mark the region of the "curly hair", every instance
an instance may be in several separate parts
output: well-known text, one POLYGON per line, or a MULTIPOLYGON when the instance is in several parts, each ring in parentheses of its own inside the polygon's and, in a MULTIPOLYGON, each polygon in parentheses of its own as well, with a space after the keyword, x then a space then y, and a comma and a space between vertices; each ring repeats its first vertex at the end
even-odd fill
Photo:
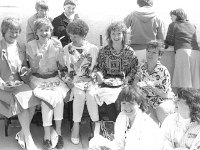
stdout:
POLYGON ((86 37, 89 31, 89 25, 88 27, 87 23, 80 19, 77 19, 73 21, 68 24, 67 29, 67 33, 75 35, 78 35, 82 37, 86 37))
POLYGON ((177 17, 176 20, 176 21, 180 21, 187 20, 187 15, 183 9, 182 8, 178 8, 180 9, 177 9, 170 11, 170 16, 175 15, 177 17))
POLYGON ((137 3, 139 7, 149 6, 152 7, 153 5, 153 0, 137 0, 137 3))
POLYGON ((136 103, 141 107, 139 107, 143 112, 147 110, 147 105, 144 95, 143 97, 143 93, 142 90, 138 87, 134 85, 133 87, 133 85, 129 85, 129 86, 124 87, 121 92, 120 92, 116 101, 117 107, 118 105, 118 110, 120 110, 121 104, 121 102, 125 101, 131 103, 136 103))
POLYGON ((198 121, 196 122, 200 123, 200 90, 195 89, 191 88, 180 88, 177 90, 177 94, 178 98, 186 100, 186 104, 189 106, 190 112, 191 121, 198 121))
POLYGON ((5 33, 9 30, 7 29, 14 30, 18 30, 20 34, 21 32, 21 20, 19 18, 11 17, 7 17, 3 19, 1 26, 1 32, 3 37, 5 37, 5 33))
POLYGON ((107 28, 106 33, 106 39, 108 43, 108 44, 111 48, 113 44, 111 37, 111 31, 117 31, 122 32, 123 36, 122 42, 122 46, 124 47, 127 41, 127 28, 125 24, 123 22, 119 21, 118 22, 114 22, 110 24, 107 28))

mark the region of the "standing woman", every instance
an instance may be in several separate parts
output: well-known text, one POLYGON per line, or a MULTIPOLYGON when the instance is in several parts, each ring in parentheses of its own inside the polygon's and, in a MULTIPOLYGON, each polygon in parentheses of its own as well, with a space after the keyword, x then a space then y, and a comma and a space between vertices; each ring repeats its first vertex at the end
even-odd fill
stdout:
POLYGON ((37 39, 31 41, 27 43, 27 52, 28 58, 32 71, 32 75, 30 78, 30 85, 33 90, 34 94, 41 99, 42 118, 43 122, 44 130, 44 138, 43 145, 45 149, 52 149, 52 141, 50 140, 50 136, 53 114, 54 118, 56 127, 56 131, 59 136, 58 141, 56 148, 59 149, 63 148, 63 143, 64 145, 63 139, 61 135, 61 124, 62 124, 64 104, 63 99, 65 98, 68 91, 68 88, 62 81, 58 76, 58 64, 62 64, 60 53, 62 49, 61 43, 57 40, 51 37, 51 33, 53 29, 51 22, 46 18, 41 18, 35 21, 34 28, 34 32, 37 39))
POLYGON ((200 87, 200 54, 198 44, 197 45, 196 29, 195 25, 194 25, 187 20, 187 16, 184 10, 180 8, 172 11, 170 13, 172 20, 177 20, 175 21, 174 21, 169 25, 167 34, 165 42, 169 45, 174 46, 174 49, 176 53, 175 56, 175 65, 173 78, 172 82, 172 86, 175 93, 176 92, 176 88, 183 87, 191 87, 199 89, 200 87))
POLYGON ((22 127, 21 131, 16 134, 16 138, 22 148, 26 148, 28 150, 37 150, 37 147, 35 145, 30 132, 30 124, 34 114, 36 105, 41 103, 33 96, 31 88, 27 84, 23 84, 17 87, 11 87, 9 88, 4 86, 7 82, 13 83, 17 81, 23 81, 20 77, 23 69, 27 68, 27 65, 25 57, 25 46, 19 43, 17 40, 18 37, 21 32, 21 23, 19 19, 12 17, 4 18, 1 25, 1 31, 3 39, 0 42, 0 113, 5 116, 9 117, 17 115, 21 126, 22 127))

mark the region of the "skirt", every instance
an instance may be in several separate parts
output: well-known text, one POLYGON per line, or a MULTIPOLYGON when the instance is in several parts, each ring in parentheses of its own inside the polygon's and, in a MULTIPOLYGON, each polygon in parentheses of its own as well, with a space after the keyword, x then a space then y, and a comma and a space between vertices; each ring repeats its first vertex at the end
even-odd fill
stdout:
POLYGON ((34 95, 47 104, 51 109, 55 108, 58 102, 63 101, 66 97, 69 90, 69 89, 65 83, 58 77, 54 77, 46 79, 40 78, 33 76, 31 78, 30 85, 33 90, 34 95), (44 83, 50 85, 44 86, 43 85, 44 83), (56 85, 54 83, 58 83, 60 84, 56 85), (53 86, 52 83, 54 84, 53 86))
POLYGON ((35 106, 40 104, 40 102, 33 94, 32 89, 26 84, 21 85, 23 86, 15 87, 17 88, 13 90, 15 91, 9 92, 5 92, 7 91, 0 90, 0 98, 1 96, 0 105, 0 114, 1 114, 7 117, 7 118, 11 117, 20 113, 25 109, 27 109, 35 106))
POLYGON ((174 70, 172 83, 172 87, 177 87, 190 88, 194 88, 199 89, 200 87, 200 52, 196 50, 186 49, 180 49, 176 51, 175 60, 175 66, 174 70))

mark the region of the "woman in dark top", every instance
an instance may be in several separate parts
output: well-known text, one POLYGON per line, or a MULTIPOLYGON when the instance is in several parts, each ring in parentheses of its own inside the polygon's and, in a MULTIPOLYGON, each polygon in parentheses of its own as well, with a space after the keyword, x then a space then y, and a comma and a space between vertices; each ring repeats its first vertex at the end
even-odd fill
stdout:
POLYGON ((73 14, 75 13, 76 5, 76 0, 65 0, 63 7, 64 7, 64 12, 60 15, 53 19, 52 24, 54 28, 53 31, 53 35, 58 37, 58 40, 59 38, 61 42, 63 47, 71 42, 70 38, 66 30, 67 27, 70 21, 78 18, 78 15, 77 14, 73 14))
POLYGON ((102 105, 104 102, 108 116, 110 120, 115 121, 115 120, 117 116, 117 112, 115 108, 115 102, 118 95, 121 90, 121 86, 120 85, 122 82, 126 84, 128 83, 131 84, 134 79, 135 74, 137 70, 138 62, 138 60, 133 49, 130 46, 126 45, 126 35, 127 33, 125 24, 122 22, 114 22, 109 25, 107 29, 106 33, 108 44, 100 50, 97 61, 97 68, 96 66, 97 72, 97 79, 101 87, 97 92, 97 104, 99 101, 99 105, 102 105))
POLYGON ((200 88, 200 75, 199 71, 200 69, 199 62, 200 56, 198 44, 197 45, 196 29, 195 25, 194 25, 187 20, 187 16, 183 9, 177 9, 170 12, 171 17, 175 20, 169 25, 167 34, 166 39, 166 44, 173 46, 176 53, 175 58, 175 65, 173 78, 172 82, 172 86, 175 93, 176 92, 176 88, 181 87, 187 87, 200 88))

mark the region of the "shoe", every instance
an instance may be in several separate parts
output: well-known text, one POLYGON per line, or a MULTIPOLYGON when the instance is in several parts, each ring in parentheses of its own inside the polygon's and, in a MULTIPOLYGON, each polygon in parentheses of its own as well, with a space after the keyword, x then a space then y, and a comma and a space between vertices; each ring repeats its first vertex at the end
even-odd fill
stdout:
POLYGON ((71 136, 71 142, 76 145, 78 145, 80 141, 80 139, 78 138, 72 138, 71 136))
POLYGON ((22 135, 19 133, 23 131, 21 131, 17 133, 15 137, 15 138, 20 146, 21 146, 22 149, 25 149, 26 147, 24 136, 25 135, 22 135))
POLYGON ((62 136, 59 135, 58 138, 58 142, 56 146, 57 149, 62 149, 64 145, 64 142, 62 136))
POLYGON ((43 149, 46 150, 51 150, 52 149, 52 145, 50 140, 46 139, 48 140, 44 140, 43 143, 43 149))

